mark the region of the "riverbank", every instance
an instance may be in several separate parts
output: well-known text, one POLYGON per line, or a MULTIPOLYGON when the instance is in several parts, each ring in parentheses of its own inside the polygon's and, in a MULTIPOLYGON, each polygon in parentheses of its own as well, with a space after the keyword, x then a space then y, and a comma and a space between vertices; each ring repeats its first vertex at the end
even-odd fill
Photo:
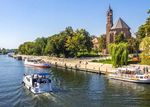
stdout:
MULTIPOLYGON (((17 58, 16 57, 23 59, 28 58, 41 59, 46 62, 50 64, 55 67, 59 67, 67 69, 71 69, 84 71, 89 72, 100 74, 108 74, 106 73, 113 71, 111 70, 115 70, 114 69, 111 64, 105 64, 94 62, 91 61, 99 58, 101 57, 91 58, 59 58, 55 57, 43 56, 38 56, 22 55, 14 55, 13 57, 17 58)), ((150 66, 146 65, 132 64, 129 66, 136 66, 140 67, 140 68, 142 71, 144 67, 148 67, 150 66)), ((149 71, 150 71, 150 68, 149 67, 149 71)))
POLYGON ((67 69, 72 69, 84 71, 89 72, 100 74, 105 74, 110 71, 114 69, 111 64, 106 64, 91 62, 93 60, 98 58, 60 58, 54 57, 42 56, 38 56, 22 55, 14 55, 13 57, 17 58, 18 56, 19 58, 22 57, 22 59, 29 58, 41 59, 46 62, 51 64, 52 66, 59 67, 67 69))

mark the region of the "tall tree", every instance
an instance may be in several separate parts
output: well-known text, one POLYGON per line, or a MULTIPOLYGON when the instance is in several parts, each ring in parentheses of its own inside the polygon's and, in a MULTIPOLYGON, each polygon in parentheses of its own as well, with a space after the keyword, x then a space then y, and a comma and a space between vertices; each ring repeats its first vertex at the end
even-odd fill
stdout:
POLYGON ((19 46, 19 52, 22 54, 31 55, 35 55, 35 46, 34 42, 25 42, 25 43, 19 46))
POLYGON ((75 32, 74 33, 72 36, 68 36, 65 46, 67 47, 67 51, 68 50, 77 57, 77 53, 80 52, 88 52, 86 51, 90 52, 92 48, 93 45, 92 44, 91 38, 89 34, 86 30, 82 29, 81 29, 79 30, 78 30, 75 32))
POLYGON ((120 34, 115 36, 115 43, 117 43, 117 44, 121 42, 126 42, 126 39, 124 37, 124 33, 122 31, 120 34))
MULTIPOLYGON (((139 27, 138 32, 136 34, 138 41, 141 42, 143 38, 147 36, 150 37, 150 17, 149 15, 145 23, 139 27)), ((150 14, 150 10, 149 9, 148 14, 150 14)))
POLYGON ((140 61, 144 64, 149 64, 150 66, 150 37, 145 37, 140 44, 140 50, 142 50, 141 57, 142 60, 140 61))
POLYGON ((92 43, 92 38, 90 36, 89 32, 88 32, 84 29, 79 29, 81 30, 77 29, 78 30, 74 33, 81 38, 79 40, 80 47, 80 51, 85 51, 86 53, 86 51, 90 52, 92 48, 93 44, 92 43))
POLYGON ((45 50, 45 53, 49 55, 54 55, 59 56, 60 52, 59 48, 60 50, 59 46, 59 42, 58 44, 59 40, 59 35, 57 34, 53 35, 52 37, 48 38, 47 43, 45 50))
POLYGON ((109 52, 111 55, 112 59, 112 63, 114 67, 118 67, 123 65, 127 65, 128 59, 128 55, 129 51, 128 53, 128 47, 127 43, 121 43, 117 44, 113 43, 114 44, 110 44, 109 47, 109 52))
POLYGON ((106 35, 102 35, 98 38, 99 44, 99 49, 101 53, 103 49, 106 49, 106 35))
POLYGON ((38 55, 44 55, 45 53, 45 49, 47 42, 47 38, 41 37, 43 38, 37 38, 35 41, 35 54, 38 55))
POLYGON ((139 50, 139 43, 137 39, 132 37, 127 40, 127 41, 129 48, 129 52, 132 53, 137 53, 139 50))

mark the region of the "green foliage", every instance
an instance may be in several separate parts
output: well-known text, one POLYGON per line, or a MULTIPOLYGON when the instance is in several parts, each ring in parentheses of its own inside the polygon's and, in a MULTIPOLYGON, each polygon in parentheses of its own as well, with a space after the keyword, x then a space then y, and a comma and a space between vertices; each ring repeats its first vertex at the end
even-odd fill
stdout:
POLYGON ((140 44, 140 48, 142 51, 141 56, 140 54, 141 58, 141 62, 142 64, 146 64, 150 65, 150 37, 145 37, 140 44))
POLYGON ((65 46, 66 46, 68 51, 72 52, 72 54, 76 57, 77 57, 77 53, 81 51, 82 52, 86 52, 86 51, 90 52, 92 47, 91 37, 90 37, 88 32, 86 30, 82 29, 80 30, 78 30, 75 32, 74 33, 72 36, 68 36, 65 46))
POLYGON ((3 54, 4 55, 8 53, 8 50, 4 48, 0 49, 0 54, 3 54))
POLYGON ((150 14, 150 8, 147 13, 150 14))
POLYGON ((92 51, 90 52, 86 52, 82 53, 84 52, 79 52, 77 53, 77 57, 96 57, 101 56, 96 53, 97 52, 92 51))
POLYGON ((124 37, 124 33, 122 31, 120 34, 115 36, 115 43, 117 43, 117 44, 121 42, 126 42, 126 39, 124 37))
POLYGON ((19 50, 18 50, 20 54, 35 55, 47 55, 61 57, 72 57, 76 56, 77 58, 77 53, 80 52, 90 52, 92 48, 92 44, 90 35, 86 30, 82 29, 75 31, 73 31, 72 27, 67 27, 66 29, 58 34, 56 34, 47 38, 38 38, 33 42, 27 42, 19 46, 19 50))
POLYGON ((22 54, 31 55, 35 55, 35 49, 34 51, 35 43, 33 42, 25 42, 25 43, 19 46, 19 53, 22 54))
POLYGON ((41 38, 37 38, 35 41, 35 48, 34 48, 36 56, 37 55, 44 55, 45 53, 45 48, 47 44, 47 39, 43 37, 41 38))
POLYGON ((103 60, 92 60, 92 62, 94 62, 106 64, 112 64, 112 60, 110 59, 107 59, 103 60))
MULTIPOLYGON (((143 38, 147 36, 150 37, 150 16, 149 16, 144 24, 140 26, 137 33, 136 34, 138 41, 141 42, 143 38)), ((150 10, 149 9, 148 14, 150 14, 150 10)))
POLYGON ((99 42, 99 49, 101 53, 103 49, 106 49, 106 35, 102 35, 98 38, 99 42))
POLYGON ((128 59, 128 47, 127 43, 121 43, 117 44, 113 43, 114 44, 110 44, 109 47, 109 53, 111 54, 112 58, 112 63, 114 67, 118 67, 123 65, 127 65, 128 59))
POLYGON ((138 53, 139 47, 139 43, 137 39, 132 37, 127 40, 128 41, 129 51, 131 53, 138 53))

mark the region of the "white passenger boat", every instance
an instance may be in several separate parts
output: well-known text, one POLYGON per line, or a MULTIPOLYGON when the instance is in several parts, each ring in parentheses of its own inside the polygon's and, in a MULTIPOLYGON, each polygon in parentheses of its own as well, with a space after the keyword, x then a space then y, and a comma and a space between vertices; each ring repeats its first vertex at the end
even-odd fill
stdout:
POLYGON ((139 68, 135 67, 126 67, 124 68, 118 68, 113 71, 110 73, 108 75, 109 78, 112 79, 120 80, 125 81, 139 83, 150 83, 150 74, 149 76, 148 72, 142 72, 139 68))
POLYGON ((52 66, 49 64, 44 62, 44 61, 33 59, 25 59, 25 60, 24 64, 30 66, 38 67, 43 68, 50 68, 52 66))
POLYGON ((28 89, 35 94, 49 92, 53 91, 52 90, 51 83, 50 74, 48 73, 37 73, 29 75, 24 75, 23 78, 23 83, 26 88, 27 86, 27 90, 28 89))

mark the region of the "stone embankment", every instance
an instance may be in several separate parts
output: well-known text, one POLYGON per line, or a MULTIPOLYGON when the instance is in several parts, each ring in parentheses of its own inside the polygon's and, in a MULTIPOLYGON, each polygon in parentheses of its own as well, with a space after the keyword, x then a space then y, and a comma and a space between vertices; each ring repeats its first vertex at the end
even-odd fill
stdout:
POLYGON ((92 62, 90 61, 96 58, 58 58, 54 57, 42 56, 36 56, 20 55, 16 55, 13 57, 17 58, 18 57, 22 57, 23 60, 27 58, 41 59, 46 62, 51 64, 52 66, 65 68, 66 69, 71 69, 84 71, 89 72, 100 74, 105 74, 113 69, 113 68, 111 64, 105 64, 92 62))
MULTIPOLYGON (((46 62, 50 64, 55 67, 59 67, 67 69, 71 69, 84 71, 89 72, 100 74, 106 74, 112 71, 113 69, 114 71, 114 69, 111 64, 105 64, 93 62, 90 62, 95 59, 101 59, 99 58, 58 58, 54 57, 42 56, 37 56, 21 55, 14 55, 16 56, 12 56, 17 59, 21 59, 23 60, 27 58, 31 59, 35 58, 33 59, 41 59, 46 62)), ((137 66, 141 68, 139 69, 143 70, 144 67, 148 67, 150 72, 150 66, 148 65, 147 65, 132 64, 129 66, 137 66)))

